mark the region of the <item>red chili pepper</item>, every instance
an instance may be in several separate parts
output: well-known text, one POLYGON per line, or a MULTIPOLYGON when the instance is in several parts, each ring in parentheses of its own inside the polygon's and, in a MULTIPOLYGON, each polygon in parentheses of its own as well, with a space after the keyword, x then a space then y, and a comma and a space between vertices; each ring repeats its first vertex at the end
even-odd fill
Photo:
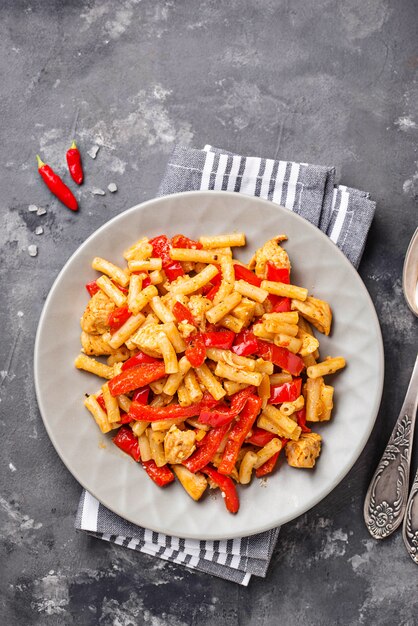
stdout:
POLYGON ((250 395, 237 421, 229 433, 228 440, 223 455, 221 463, 218 468, 220 474, 230 474, 234 468, 241 447, 246 437, 253 425, 259 413, 261 407, 262 401, 258 396, 250 395))
POLYGON ((178 322, 186 321, 189 324, 196 326, 196 323, 191 312, 188 307, 184 305, 180 302, 176 301, 173 307, 172 311, 175 317, 178 322))
POLYGON ((72 144, 66 154, 66 158, 69 171, 73 180, 79 185, 81 185, 83 181, 83 170, 81 160, 81 156, 74 140, 72 144))
POLYGON ((236 354, 240 356, 246 356, 254 354, 258 352, 258 342, 257 338, 252 331, 246 329, 237 334, 236 338, 232 347, 232 351, 236 354))
POLYGON ((122 371, 126 370, 141 364, 149 364, 158 362, 161 363, 162 361, 146 354, 140 351, 132 357, 125 361, 122 366, 122 371))
POLYGON ((272 472, 276 466, 279 456, 281 452, 285 446, 288 440, 283 438, 282 440, 282 448, 256 470, 256 478, 260 478, 272 472))
POLYGON ((114 396, 120 395, 144 386, 152 382, 161 378, 165 375, 165 370, 164 363, 160 362, 138 365, 123 371, 108 382, 110 393, 114 396))
POLYGON ((71 191, 49 165, 45 164, 37 154, 38 169, 39 173, 50 191, 66 206, 73 211, 78 211, 78 204, 75 197, 71 191))
POLYGON ((145 276, 143 279, 142 284, 142 289, 144 289, 148 286, 151 285, 151 280, 149 276, 145 276))
POLYGON ((109 314, 108 319, 108 324, 111 330, 115 331, 122 327, 125 322, 130 318, 132 314, 129 310, 127 306, 123 306, 117 308, 109 314))
POLYGON ((132 421, 131 420, 129 416, 128 413, 124 412, 121 412, 120 415, 120 423, 123 424, 128 424, 132 421))
POLYGON ((238 512, 239 508, 239 500, 235 484, 232 479, 227 476, 222 475, 211 466, 207 466, 200 470, 204 473, 220 488, 224 495, 225 504, 228 511, 234 514, 238 512))
POLYGON ((260 287, 262 280, 258 277, 249 269, 239 264, 235 264, 234 267, 235 277, 236 281, 241 279, 255 286, 260 287))
POLYGON ((190 239, 183 235, 179 234, 174 236, 171 240, 172 247, 176 248, 191 249, 202 249, 203 247, 201 243, 190 239))
POLYGON ((272 305, 272 312, 287 312, 291 311, 291 302, 290 298, 286 297, 277 296, 273 294, 269 294, 269 299, 272 305))
POLYGON ((254 387, 251 386, 236 393, 231 396, 231 404, 229 408, 226 404, 211 409, 207 407, 201 411, 198 421, 201 423, 210 425, 213 427, 218 427, 232 422, 232 421, 244 408, 248 398, 254 392, 254 387))
POLYGON ((88 292, 91 297, 97 293, 100 289, 96 282, 97 281, 90 281, 92 282, 86 284, 85 286, 88 292))
POLYGON ((263 447, 269 443, 272 439, 278 436, 258 427, 253 427, 251 437, 245 439, 245 443, 249 443, 258 447, 263 447))
POLYGON ((149 476, 159 487, 163 487, 168 484, 174 481, 175 478, 173 473, 167 465, 158 467, 153 459, 145 462, 141 460, 141 464, 149 476))
POLYGON ((301 390, 302 378, 296 378, 291 382, 287 382, 280 385, 271 387, 271 393, 269 401, 268 400, 269 404, 279 404, 285 402, 293 402, 301 395, 301 390))
POLYGON ((220 287, 220 284, 215 284, 205 295, 205 297, 210 300, 213 300, 218 291, 220 287))
POLYGON ((307 433, 312 432, 310 428, 306 426, 306 410, 307 409, 303 408, 302 409, 296 412, 295 415, 297 419, 297 423, 300 428, 301 428, 302 432, 307 433))
POLYGON ((285 348, 260 340, 258 340, 258 354, 265 360, 270 361, 276 365, 287 371, 294 376, 298 376, 305 367, 304 361, 298 356, 292 353, 285 348))
POLYGON ((187 338, 188 344, 185 351, 185 355, 193 367, 200 367, 205 360, 206 356, 206 350, 205 343, 201 334, 200 333, 196 333, 187 338))
POLYGON ((223 349, 230 350, 235 338, 235 332, 228 330, 218 330, 220 331, 202 333, 203 340, 206 347, 218 348, 223 349))
POLYGON ((145 405, 148 403, 148 399, 150 392, 150 386, 146 386, 138 389, 133 393, 132 398, 132 402, 136 402, 139 404, 145 405))
POLYGON ((229 428, 228 424, 223 425, 223 426, 209 430, 203 439, 200 447, 187 459, 183 463, 191 472, 195 473, 199 471, 209 463, 211 462, 229 428))
POLYGON ((281 268, 276 266, 272 262, 268 261, 267 264, 267 280, 272 281, 288 284, 290 283, 290 272, 288 268, 281 268))
POLYGON ((137 463, 140 459, 140 454, 138 442, 137 438, 132 431, 130 427, 126 426, 122 426, 118 431, 115 437, 112 438, 113 442, 123 451, 131 456, 137 463))
MULTIPOLYGON (((96 397, 96 399, 103 411, 107 414, 107 411, 104 399, 103 394, 100 394, 100 395, 96 397)), ((120 418, 119 423, 124 424, 129 423, 131 420, 126 412, 121 411, 120 414, 120 418)))

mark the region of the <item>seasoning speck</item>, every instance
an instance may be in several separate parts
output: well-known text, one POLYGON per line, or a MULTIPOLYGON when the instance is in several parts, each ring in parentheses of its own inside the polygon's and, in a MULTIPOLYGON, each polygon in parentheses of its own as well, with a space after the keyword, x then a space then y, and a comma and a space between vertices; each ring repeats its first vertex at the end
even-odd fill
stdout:
POLYGON ((28 251, 30 256, 33 257, 37 256, 38 250, 37 246, 35 245, 29 245, 28 247, 28 251))
POLYGON ((13 465, 14 464, 10 462, 9 465, 9 469, 13 472, 17 471, 16 470, 16 467, 13 465))
POLYGON ((92 194, 95 195, 105 195, 105 191, 99 188, 93 188, 91 191, 92 194))
POLYGON ((44 230, 43 227, 39 226, 37 228, 36 226, 35 233, 36 235, 40 235, 43 234, 44 230))
POLYGON ((110 183, 108 186, 108 190, 112 193, 116 192, 117 190, 118 189, 116 184, 114 183, 110 183))
POLYGON ((38 211, 38 207, 36 205, 32 204, 30 206, 29 204, 28 210, 31 212, 36 212, 38 211))
POLYGON ((17 316, 19 317, 23 317, 24 315, 23 311, 18 310, 20 311, 17 312, 17 316))
POLYGON ((40 206, 37 210, 37 215, 40 216, 45 215, 46 213, 46 209, 41 207, 40 206))
POLYGON ((93 159, 95 159, 100 148, 101 147, 97 145, 93 145, 87 152, 88 155, 93 159))

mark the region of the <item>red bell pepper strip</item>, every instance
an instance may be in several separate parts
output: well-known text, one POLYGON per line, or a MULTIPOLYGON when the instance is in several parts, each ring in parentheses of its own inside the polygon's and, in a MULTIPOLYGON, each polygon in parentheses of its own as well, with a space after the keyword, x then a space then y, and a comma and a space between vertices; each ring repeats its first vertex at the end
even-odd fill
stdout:
POLYGON ((38 171, 50 191, 68 208, 74 211, 78 211, 78 204, 76 199, 72 192, 57 174, 53 170, 50 166, 44 163, 37 154, 38 171))
POLYGON ((184 275, 183 269, 180 263, 171 259, 170 254, 170 249, 171 247, 169 239, 165 235, 161 235, 150 240, 150 242, 153 247, 153 255, 162 259, 162 265, 168 279, 171 281, 175 280, 179 276, 184 275))
POLYGON ((258 352, 258 340, 251 330, 246 329, 237 334, 236 338, 232 347, 232 351, 236 354, 240 356, 246 356, 254 354, 258 352))
POLYGON ((291 311, 291 302, 290 298, 286 297, 277 296, 273 294, 269 294, 269 299, 272 305, 272 312, 287 312, 291 311))
POLYGON ((122 371, 124 371, 131 368, 141 364, 149 364, 158 362, 161 363, 163 362, 140 351, 136 354, 125 361, 122 366, 122 371))
POLYGON ((129 310, 127 306, 123 306, 117 308, 109 314, 108 319, 108 324, 111 330, 112 331, 116 331, 130 318, 132 314, 129 310))
POLYGON ((205 294, 204 294, 207 299, 212 300, 213 300, 218 291, 220 287, 220 284, 216 284, 212 287, 211 287, 209 291, 205 294))
POLYGON ((288 441, 288 439, 281 439, 282 443, 282 448, 277 452, 269 459, 262 465, 256 469, 256 478, 260 478, 272 472, 276 465, 280 454, 283 449, 288 441))
POLYGON ((258 396, 250 395, 237 421, 230 431, 225 449, 223 455, 221 463, 217 470, 222 474, 230 474, 234 468, 241 447, 246 437, 253 425, 261 409, 262 400, 258 396))
POLYGON ((205 360, 206 356, 206 349, 204 341, 200 333, 194 333, 186 339, 188 344, 185 351, 185 355, 193 367, 200 367, 205 360))
POLYGON ((265 360, 270 361, 276 365, 287 371, 294 376, 298 376, 305 367, 304 362, 302 358, 292 353, 285 348, 260 340, 258 340, 258 355, 265 360))
MULTIPOLYGON (((121 411, 120 414, 120 418, 119 423, 124 424, 129 423, 131 420, 126 412, 121 411)), ((107 410, 105 404, 104 398, 102 394, 100 394, 100 395, 96 397, 96 399, 98 403, 105 413, 107 414, 107 410)))
POLYGON ((239 500, 235 484, 232 479, 221 474, 212 467, 208 465, 200 470, 209 477, 221 490, 224 495, 225 504, 228 511, 234 514, 238 512, 239 508, 239 500))
POLYGON ((174 481, 175 477, 173 473, 167 465, 158 467, 153 459, 145 462, 141 461, 142 466, 149 476, 159 487, 163 487, 168 484, 174 481))
POLYGON ((153 422, 162 420, 182 418, 185 419, 199 415, 202 407, 201 407, 200 403, 193 404, 187 407, 183 407, 178 404, 173 404, 163 407, 158 407, 146 405, 133 401, 130 407, 129 414, 132 420, 147 421, 153 422))
POLYGON ((280 451, 278 451, 269 459, 262 465, 258 468, 256 470, 256 478, 260 478, 272 472, 274 469, 277 463, 280 453, 280 451))
POLYGON ((234 267, 235 277, 236 281, 241 279, 255 286, 260 287, 262 280, 258 277, 249 269, 239 264, 235 264, 234 267))
POLYGON ((273 264, 272 262, 268 261, 267 264, 267 280, 272 281, 288 284, 290 283, 290 272, 288 268, 280 268, 273 264))
POLYGON ((137 438, 132 431, 130 427, 126 426, 122 426, 118 431, 115 437, 112 438, 113 442, 123 451, 131 456, 137 463, 140 459, 140 454, 138 442, 137 438))
POLYGON ((139 404, 146 405, 148 402, 148 400, 150 392, 150 388, 147 384, 147 386, 140 388, 136 390, 135 391, 132 396, 132 401, 136 402, 139 404))
POLYGON ((248 398, 254 391, 254 386, 250 386, 236 393, 231 396, 231 404, 229 408, 226 404, 212 408, 203 409, 200 414, 198 421, 201 423, 211 425, 212 427, 216 427, 231 423, 232 421, 244 408, 248 398))
POLYGON ((163 266, 171 263, 170 250, 170 243, 168 237, 165 235, 161 235, 156 237, 155 237, 149 241, 153 248, 153 256, 161 258, 163 263, 163 266))
POLYGON ((191 472, 195 473, 199 471, 209 463, 211 462, 229 428, 228 424, 209 430, 203 439, 199 448, 187 459, 183 463, 191 472))
POLYGON ((301 395, 301 390, 302 378, 296 378, 291 382, 287 382, 280 385, 271 387, 271 393, 270 398, 268 402, 270 404, 279 404, 285 402, 293 402, 301 395))
POLYGON ((307 409, 303 408, 302 409, 296 412, 295 415, 297 419, 297 423, 300 428, 301 428, 302 432, 307 433, 312 432, 310 428, 306 426, 306 410, 307 409))
POLYGON ((184 271, 181 265, 178 261, 172 261, 171 263, 166 265, 165 267, 163 264, 163 268, 166 275, 169 281, 172 282, 176 280, 179 276, 184 276, 184 271))
MULTIPOLYGON (((113 438, 113 442, 123 451, 131 456, 136 462, 140 461, 140 452, 137 438, 133 433, 130 427, 126 426, 122 426, 118 431, 117 435, 113 438)), ((174 473, 166 466, 158 467, 153 460, 145 462, 141 461, 141 464, 150 477, 157 485, 161 487, 174 481, 174 473)))
POLYGON ((100 289, 95 280, 88 283, 85 286, 88 292, 91 297, 97 293, 100 289))
POLYGON ((272 439, 278 436, 258 427, 253 427, 251 437, 245 439, 245 443, 249 443, 258 447, 263 447, 269 443, 272 439))
POLYGON ((74 140, 72 144, 68 150, 66 154, 66 158, 69 171, 72 178, 78 185, 82 184, 84 176, 83 175, 83 170, 81 160, 81 156, 74 140))
POLYGON ((171 247, 169 239, 165 235, 161 235, 150 240, 149 242, 153 247, 153 256, 158 257, 162 259, 162 266, 169 281, 173 281, 180 276, 184 275, 183 269, 180 263, 171 259, 170 254, 170 249, 171 247))
POLYGON ((196 326, 196 322, 193 317, 193 316, 188 307, 184 305, 180 302, 176 301, 173 307, 172 311, 176 319, 179 323, 184 321, 191 325, 196 326))
POLYGON ((230 350, 233 343, 236 335, 233 331, 227 330, 218 330, 220 331, 202 333, 203 340, 207 349, 209 347, 230 350))
POLYGON ((198 241, 192 240, 187 237, 183 235, 179 234, 174 236, 171 240, 171 244, 173 248, 192 249, 197 249, 199 250, 203 248, 202 244, 198 241))
POLYGON ((107 414, 107 410, 105 404, 104 398, 102 393, 97 396, 96 395, 96 399, 98 403, 104 412, 105 411, 107 414))
POLYGON ((155 363, 138 365, 123 371, 108 382, 110 393, 114 396, 120 395, 144 386, 152 382, 161 378, 165 375, 165 368, 163 362, 157 362, 155 363))

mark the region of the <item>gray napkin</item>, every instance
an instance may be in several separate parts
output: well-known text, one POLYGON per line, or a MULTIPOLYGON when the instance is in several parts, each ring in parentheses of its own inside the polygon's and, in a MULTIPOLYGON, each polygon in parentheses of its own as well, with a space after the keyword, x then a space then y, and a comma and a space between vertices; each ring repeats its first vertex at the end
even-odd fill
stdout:
MULTIPOLYGON (((171 156, 158 195, 194 190, 221 190, 232 191, 260 197, 281 205, 300 215, 325 232, 342 251, 356 268, 360 262, 375 209, 375 203, 369 199, 369 194, 355 189, 335 184, 335 168, 255 157, 246 157, 208 146, 201 150, 178 145, 171 156)), ((76 529, 84 531, 94 536, 123 546, 245 585, 249 583, 251 575, 265 577, 274 547, 278 538, 279 528, 248 537, 221 541, 197 541, 168 536, 132 524, 107 509, 88 492, 83 491, 80 501, 75 524, 76 529)))

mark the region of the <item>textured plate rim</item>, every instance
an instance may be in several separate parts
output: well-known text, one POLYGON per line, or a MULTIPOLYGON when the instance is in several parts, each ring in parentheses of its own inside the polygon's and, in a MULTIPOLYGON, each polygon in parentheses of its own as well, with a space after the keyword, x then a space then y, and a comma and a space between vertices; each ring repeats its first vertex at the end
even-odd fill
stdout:
MULTIPOLYGON (((279 212, 284 211, 291 214, 292 218, 303 223, 306 228, 310 229, 314 236, 322 238, 334 247, 334 251, 348 270, 354 276, 367 301, 378 341, 378 359, 376 375, 378 382, 371 412, 369 425, 353 450, 351 462, 343 467, 324 488, 320 489, 316 497, 295 514, 291 513, 286 516, 281 516, 279 521, 264 524, 245 534, 249 536, 267 531, 296 519, 314 507, 332 492, 350 471, 359 458, 370 436, 376 421, 382 397, 384 378, 384 351, 381 330, 374 304, 366 287, 360 275, 343 253, 323 232, 302 217, 279 205, 275 205, 279 212)), ((103 224, 86 238, 82 244, 75 250, 67 260, 55 279, 46 299, 39 319, 34 346, 34 376, 36 397, 44 426, 57 454, 68 470, 81 486, 95 496, 78 472, 69 467, 60 450, 53 431, 46 416, 47 411, 44 405, 42 395, 38 369, 38 363, 40 356, 40 339, 48 312, 49 304, 60 283, 61 278, 72 261, 84 248, 88 246, 89 242, 112 224, 128 214, 147 209, 167 198, 172 199, 188 196, 199 198, 208 194, 219 197, 232 196, 236 199, 237 193, 224 191, 187 191, 154 198, 138 204, 118 214, 103 224)), ((181 536, 186 539, 215 540, 231 539, 244 536, 242 532, 232 533, 185 533, 181 536)), ((105 507, 137 526, 139 522, 121 511, 113 508, 111 503, 103 502, 99 499, 105 507)), ((270 209, 273 205, 270 201, 251 196, 245 196, 246 200, 252 201, 270 209)), ((152 528, 147 525, 150 530, 169 535, 173 533, 167 528, 152 528)))

